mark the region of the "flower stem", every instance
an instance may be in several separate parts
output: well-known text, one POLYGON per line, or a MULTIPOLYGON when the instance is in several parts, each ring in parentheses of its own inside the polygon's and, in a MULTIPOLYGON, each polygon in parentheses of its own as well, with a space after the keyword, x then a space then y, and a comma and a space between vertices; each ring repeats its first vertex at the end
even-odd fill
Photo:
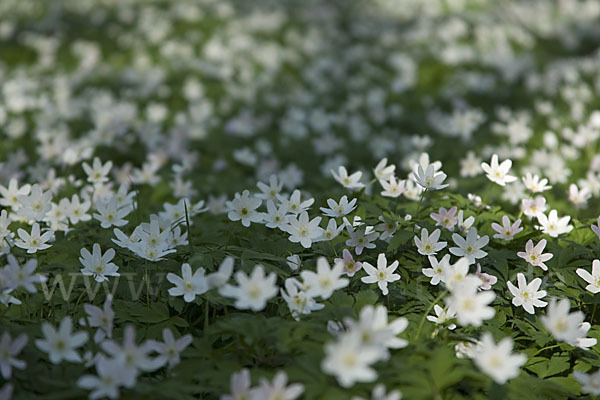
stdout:
POLYGON ((449 291, 445 290, 439 294, 430 304, 426 311, 423 315, 420 322, 415 336, 415 341, 419 338, 424 322, 426 318, 434 306, 442 297, 448 293, 448 292, 449 291))
POLYGON ((539 354, 546 350, 554 348, 561 346, 561 343, 557 344, 556 344, 544 347, 539 350, 535 353, 534 353, 530 359, 534 359, 532 358, 539 354))
POLYGON ((415 215, 413 219, 414 222, 413 227, 413 234, 416 230, 416 228, 418 217, 419 212, 422 205, 425 194, 427 191, 427 189, 426 189, 421 193, 417 209, 415 213, 415 215))

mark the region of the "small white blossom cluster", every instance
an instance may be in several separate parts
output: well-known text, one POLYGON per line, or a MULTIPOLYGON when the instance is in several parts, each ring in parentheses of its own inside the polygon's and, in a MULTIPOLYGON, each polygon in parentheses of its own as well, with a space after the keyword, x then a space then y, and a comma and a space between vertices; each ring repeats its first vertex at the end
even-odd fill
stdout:
POLYGON ((355 320, 348 318, 344 320, 342 325, 345 329, 335 332, 337 336, 334 342, 328 343, 325 347, 326 355, 321 367, 325 372, 335 376, 340 385, 347 387, 352 386, 356 382, 371 382, 377 380, 377 373, 371 366, 379 361, 390 359, 390 349, 399 349, 407 346, 409 341, 396 337, 408 327, 408 319, 400 317, 388 323, 388 311, 385 306, 380 305, 375 307, 371 306, 366 306, 360 311, 359 320, 355 320))

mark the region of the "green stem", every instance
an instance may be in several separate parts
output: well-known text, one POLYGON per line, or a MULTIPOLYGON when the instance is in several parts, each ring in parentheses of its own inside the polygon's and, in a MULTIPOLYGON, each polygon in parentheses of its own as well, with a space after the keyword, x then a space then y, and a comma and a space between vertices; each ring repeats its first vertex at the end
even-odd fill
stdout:
POLYGON ((419 212, 423 202, 423 200, 427 191, 427 189, 425 189, 421 194, 415 215, 413 219, 414 222, 413 227, 413 233, 415 232, 418 218, 419 212))
POLYGON ((556 344, 544 347, 536 352, 537 353, 534 353, 530 359, 534 359, 532 358, 539 354, 546 350, 554 348, 561 346, 561 343, 557 344, 556 344))
POLYGON ((422 328, 427 317, 434 306, 442 297, 448 293, 448 292, 449 291, 445 290, 439 294, 431 303, 424 314, 423 315, 419 324, 415 337, 415 342, 419 338, 422 328))
POLYGON ((209 326, 209 302, 207 298, 206 300, 205 310, 204 327, 204 332, 206 332, 209 326))
POLYGON ((187 201, 184 201, 185 216, 187 228, 188 236, 188 244, 189 246, 190 258, 193 254, 192 235, 190 228, 189 217, 189 215, 187 205, 187 201))
POLYGON ((83 291, 80 295, 76 301, 75 306, 72 311, 71 315, 74 317, 76 310, 77 312, 78 306, 81 300, 85 293, 85 291, 83 291))
POLYGON ((488 199, 491 186, 492 185, 488 184, 485 191, 484 196, 482 199, 481 204, 476 215, 477 219, 478 218, 486 205, 488 199))
POLYGON ((338 257, 337 251, 336 250, 331 240, 329 240, 329 243, 333 251, 336 258, 338 257))
POLYGON ((418 218, 418 215, 424 198, 427 191, 427 189, 424 189, 420 196, 420 197, 417 209, 415 214, 415 218, 418 218))
POLYGON ((148 269, 146 266, 145 271, 146 289, 146 298, 147 308, 150 308, 150 283, 148 273, 148 269))

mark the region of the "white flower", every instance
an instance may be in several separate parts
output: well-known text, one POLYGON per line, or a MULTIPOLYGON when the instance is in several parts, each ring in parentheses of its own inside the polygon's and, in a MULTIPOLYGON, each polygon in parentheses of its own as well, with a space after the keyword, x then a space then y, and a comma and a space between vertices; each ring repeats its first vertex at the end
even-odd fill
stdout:
POLYGON ((250 196, 250 192, 248 190, 244 190, 242 194, 236 193, 233 200, 226 202, 228 210, 228 218, 233 221, 237 221, 241 220, 243 226, 248 227, 254 222, 257 223, 262 221, 262 214, 257 211, 257 208, 261 206, 262 200, 258 198, 250 196))
POLYGON ((594 294, 600 292, 600 260, 594 259, 592 265, 592 272, 591 274, 586 270, 582 268, 578 268, 576 271, 577 275, 578 275, 588 283, 585 289, 594 294))
POLYGON ((386 307, 382 305, 375 306, 367 305, 361 309, 358 322, 350 318, 345 318, 344 322, 349 332, 354 332, 359 331, 363 344, 369 346, 380 349, 381 355, 381 359, 388 359, 389 355, 388 348, 398 349, 406 347, 409 344, 407 340, 398 337, 396 336, 405 331, 408 325, 408 319, 401 317, 396 319, 388 324, 388 311, 386 307))
POLYGON ((101 221, 101 228, 108 228, 112 226, 120 227, 125 225, 129 222, 124 219, 131 211, 131 208, 127 206, 119 208, 117 197, 113 196, 107 201, 101 201, 95 206, 98 213, 94 213, 93 216, 96 220, 101 221))
POLYGON ((352 199, 349 203, 347 196, 343 195, 340 200, 338 204, 331 198, 327 200, 327 204, 328 204, 330 208, 321 207, 320 209, 324 214, 325 216, 332 217, 341 217, 346 215, 353 211, 356 207, 357 199, 352 199))
POLYGON ((391 175, 388 180, 381 180, 379 181, 384 190, 381 193, 382 196, 387 197, 396 198, 403 194, 406 190, 406 180, 397 180, 395 176, 391 175))
POLYGON ((93 161, 93 166, 91 166, 85 162, 81 163, 83 168, 88 177, 88 182, 95 184, 99 184, 109 181, 107 176, 111 169, 113 164, 112 161, 108 161, 103 165, 101 161, 98 157, 95 157, 93 161))
POLYGON ((559 218, 556 210, 551 210, 548 216, 542 213, 538 214, 537 218, 542 228, 543 233, 545 233, 555 238, 564 233, 570 232, 573 228, 573 226, 568 224, 570 220, 570 216, 559 218))
POLYGON ((518 287, 516 287, 509 281, 506 282, 509 290, 513 296, 512 304, 517 307, 521 306, 530 314, 535 314, 534 307, 538 307, 543 308, 548 304, 540 299, 546 296, 546 291, 543 290, 539 291, 538 290, 542 282, 541 278, 534 278, 528 285, 525 278, 525 276, 521 273, 517 274, 518 287))
POLYGON ((406 180, 406 185, 405 190, 403 194, 405 198, 412 200, 419 200, 421 194, 426 190, 412 180, 406 180))
POLYGON ((219 400, 250 400, 253 392, 256 389, 251 389, 250 374, 248 369, 244 368, 240 372, 232 374, 230 378, 230 386, 231 394, 221 396, 219 400))
POLYGON ((373 171, 376 179, 380 181, 386 181, 390 179, 393 175, 395 171, 396 167, 395 165, 386 166, 388 159, 383 157, 374 169, 373 171))
POLYGON ((436 285, 443 280, 449 266, 450 258, 450 254, 445 254, 439 262, 434 256, 429 256, 428 258, 431 268, 423 268, 422 273, 426 276, 431 278, 430 283, 432 285, 436 285))
POLYGON ((134 203, 135 205, 134 198, 136 193, 133 191, 128 192, 129 185, 121 184, 117 192, 113 196, 117 201, 117 206, 120 208, 127 207, 133 209, 134 203))
POLYGON ((584 206, 592 196, 588 188, 584 187, 579 190, 576 184, 571 184, 569 187, 569 193, 568 200, 572 203, 577 207, 584 206))
POLYGON ((376 247, 375 243, 373 243, 379 236, 379 232, 373 231, 367 233, 368 227, 364 225, 359 227, 355 230, 349 223, 346 223, 346 228, 348 233, 350 237, 345 243, 347 246, 354 247, 355 254, 360 256, 365 248, 372 249, 376 247))
POLYGON ((335 219, 331 218, 328 222, 327 226, 323 231, 322 236, 316 241, 329 241, 335 238, 342 232, 344 228, 344 224, 342 224, 338 227, 335 219))
POLYGON ((523 199, 522 202, 521 208, 526 216, 531 217, 536 217, 539 215, 544 213, 547 209, 546 204, 546 199, 541 196, 537 196, 532 199, 523 199))
POLYGON ((597 344, 597 338, 587 338, 586 336, 589 331, 591 327, 591 324, 587 322, 582 322, 579 328, 580 336, 576 340, 568 343, 569 345, 587 350, 597 344))
POLYGON ((119 267, 110 261, 115 257, 115 249, 109 248, 103 255, 99 243, 94 243, 92 253, 90 253, 87 249, 83 248, 80 251, 81 256, 79 259, 84 268, 80 270, 83 275, 89 276, 93 276, 97 282, 108 280, 108 276, 121 276, 118 272, 119 267))
POLYGON ((298 254, 294 254, 292 255, 287 257, 286 260, 287 265, 294 271, 298 270, 300 267, 302 263, 301 262, 300 256, 298 254))
POLYGON ((475 274, 481 281, 481 283, 479 287, 480 290, 490 290, 492 287, 497 281, 497 277, 487 273, 483 273, 481 270, 481 266, 478 262, 477 265, 477 269, 475 273, 475 274))
POLYGON ((578 371, 574 371, 573 375, 582 386, 581 389, 582 392, 592 394, 590 395, 596 396, 600 395, 600 370, 590 374, 578 371))
POLYGON ((477 208, 482 207, 485 209, 490 209, 490 207, 482 202, 482 198, 479 196, 474 194, 468 193, 467 197, 477 208))
POLYGON ((520 367, 526 362, 527 358, 524 354, 512 354, 513 346, 512 338, 506 337, 496 344, 492 336, 489 332, 485 332, 482 336, 479 344, 476 348, 473 355, 473 360, 480 370, 489 375, 497 384, 503 384, 509 380, 519 375, 520 367))
POLYGON ((12 222, 12 220, 9 216, 7 210, 2 210, 0 213, 0 248, 8 246, 6 239, 11 239, 14 237, 14 233, 8 228, 12 222))
POLYGON ((84 309, 88 317, 80 319, 80 325, 85 326, 88 324, 91 327, 99 328, 94 336, 94 342, 99 343, 107 337, 111 339, 115 312, 112 309, 112 296, 109 294, 106 298, 102 309, 91 304, 84 304, 84 309))
POLYGON ((450 185, 443 183, 447 176, 444 172, 436 172, 434 165, 430 163, 427 167, 425 171, 421 165, 419 165, 416 172, 412 172, 412 176, 415 181, 422 187, 427 190, 440 190, 450 185))
MULTIPOLYGON (((441 280, 450 291, 452 291, 460 285, 468 284, 473 287, 471 288, 478 289, 482 283, 479 278, 473 275, 469 275, 469 271, 470 263, 466 257, 462 257, 453 264, 443 265, 444 274, 441 280)), ((440 262, 444 262, 443 258, 440 262)))
POLYGON ((421 231, 421 236, 420 240, 415 234, 414 240, 420 254, 427 256, 435 255, 439 251, 440 251, 447 246, 447 242, 438 241, 440 237, 441 233, 440 229, 434 230, 429 236, 428 230, 424 227, 421 231))
POLYGON ((288 278, 285 282, 285 290, 281 288, 281 294, 286 302, 291 313, 294 318, 299 319, 300 314, 309 314, 313 311, 321 309, 325 306, 317 302, 301 288, 304 286, 294 278, 288 278))
POLYGON ((42 221, 51 208, 52 191, 47 191, 43 192, 41 188, 38 184, 34 184, 31 188, 31 190, 28 195, 24 194, 16 195, 20 205, 20 207, 17 214, 25 217, 30 220, 42 221))
POLYGON ((182 263, 181 270, 182 275, 180 278, 177 274, 169 273, 167 275, 167 280, 176 286, 171 288, 168 291, 171 296, 183 296, 185 302, 192 302, 196 296, 205 293, 209 288, 208 278, 205 275, 205 268, 199 268, 192 274, 191 266, 187 263, 182 263))
POLYGON ((454 348, 456 357, 460 359, 469 358, 473 357, 477 348, 480 343, 479 341, 473 338, 469 338, 470 340, 461 341, 456 344, 454 348))
POLYGON ((475 228, 471 228, 467 234, 466 239, 455 233, 452 235, 452 239, 458 247, 453 247, 449 248, 450 253, 459 257, 466 257, 471 265, 476 262, 474 260, 485 257, 488 253, 480 249, 488 244, 490 238, 486 235, 479 237, 475 228))
POLYGON ((307 211, 303 211, 297 216, 291 214, 288 218, 288 223, 283 228, 286 232, 290 234, 289 240, 294 243, 300 243, 305 248, 309 248, 312 246, 312 242, 319 238, 323 233, 323 229, 319 227, 322 217, 316 217, 310 221, 307 211))
POLYGON ((11 207, 13 211, 17 211, 21 205, 19 201, 19 196, 28 196, 31 190, 31 185, 25 184, 19 188, 18 182, 16 178, 12 178, 9 182, 7 187, 0 185, 0 206, 7 207, 11 207))
POLYGON ((327 299, 332 295, 334 291, 346 287, 349 283, 349 279, 340 277, 343 275, 344 263, 336 263, 332 269, 325 257, 319 257, 317 260, 317 272, 305 270, 301 272, 301 275, 307 295, 314 297, 320 297, 323 299, 327 299))
POLYGON ((539 175, 534 175, 530 173, 527 173, 526 176, 522 177, 522 180, 525 187, 533 193, 539 193, 548 190, 553 186, 547 185, 549 179, 540 179, 539 175))
MULTIPOLYGON (((442 325, 456 317, 456 312, 452 308, 448 307, 445 309, 435 303, 434 310, 436 316, 428 315, 426 319, 439 325, 442 325)), ((446 326, 450 330, 454 330, 457 326, 453 323, 451 323, 446 326)))
POLYGON ((183 350, 191 344, 192 340, 192 335, 188 334, 185 335, 176 340, 173 334, 169 328, 164 328, 162 332, 163 342, 151 340, 149 342, 150 346, 160 355, 154 360, 158 364, 168 364, 168 367, 171 368, 180 363, 180 355, 183 350))
POLYGON ((263 266, 259 264, 254 267, 250 276, 240 270, 234 275, 238 286, 234 286, 227 284, 220 288, 219 292, 222 296, 236 298, 234 306, 239 309, 250 309, 254 311, 259 311, 264 309, 268 300, 272 298, 277 294, 278 290, 276 283, 277 277, 275 273, 265 274, 263 266))
POLYGON ((58 364, 63 360, 74 362, 82 362, 81 358, 75 350, 84 344, 88 340, 88 336, 87 332, 82 332, 72 333, 72 321, 70 317, 65 317, 61 322, 58 330, 48 323, 44 321, 41 328, 44 335, 44 339, 38 339, 34 342, 38 348, 49 354, 50 361, 54 364, 58 364))
POLYGON ((433 213, 429 216, 436 222, 436 226, 441 226, 451 231, 453 231, 457 221, 456 217, 457 207, 455 206, 447 210, 447 209, 443 207, 440 208, 438 213, 433 213))
POLYGON ((376 231, 380 232, 379 240, 387 240, 392 238, 398 227, 398 222, 391 220, 386 221, 386 220, 382 215, 378 218, 381 223, 376 225, 375 228, 376 231))
POLYGON ((23 228, 19 228, 17 232, 19 237, 20 238, 15 241, 15 245, 20 248, 26 249, 27 253, 31 254, 35 253, 39 250, 43 250, 52 246, 46 243, 50 240, 54 238, 54 232, 50 230, 40 235, 40 227, 37 222, 32 225, 31 234, 27 233, 23 228))
POLYGON ((264 224, 269 228, 278 228, 283 230, 288 220, 288 212, 287 205, 281 204, 278 209, 272 200, 267 200, 267 213, 262 213, 262 219, 264 224))
POLYGON ((446 299, 447 306, 455 310, 457 315, 457 320, 459 324, 463 326, 470 325, 477 327, 481 326, 483 321, 493 318, 495 314, 495 308, 487 306, 495 299, 495 294, 491 291, 477 292, 477 286, 469 284, 461 284, 453 286, 452 295, 446 299))
POLYGON ((257 186, 261 191, 263 193, 256 194, 256 197, 260 199, 265 201, 270 200, 274 201, 277 200, 277 196, 281 191, 283 186, 283 182, 279 182, 276 175, 271 175, 269 179, 269 186, 262 182, 258 182, 257 186))
MULTIPOLYGON (((204 201, 200 201, 192 205, 187 198, 181 198, 176 204, 172 204, 165 202, 163 206, 164 211, 159 212, 159 218, 163 220, 171 222, 171 224, 175 225, 179 223, 186 223, 193 224, 192 216, 200 213, 206 211, 204 207, 204 201)), ((131 209, 131 206, 124 206, 127 208, 131 209)))
POLYGON ((283 371, 279 371, 275 376, 272 383, 263 378, 261 381, 260 386, 253 391, 250 400, 296 400, 304 391, 304 386, 298 383, 287 386, 287 374, 283 371))
POLYGON ((475 155, 474 151, 469 151, 466 158, 460 160, 460 167, 461 165, 460 174, 463 177, 473 177, 481 173, 481 159, 475 155))
POLYGON ((91 202, 89 201, 80 202, 78 195, 73 195, 70 203, 68 209, 68 216, 72 224, 76 224, 81 221, 89 221, 92 217, 87 213, 91 206, 91 202))
POLYGON ((111 340, 107 340, 101 343, 101 347, 107 354, 116 359, 126 368, 125 375, 121 378, 125 386, 130 387, 134 385, 139 370, 144 371, 152 371, 162 366, 162 360, 156 361, 148 356, 153 350, 151 342, 146 341, 139 345, 136 344, 136 339, 135 328, 131 325, 126 325, 123 335, 123 344, 120 345, 111 340))
POLYGON ((540 240, 534 248, 533 242, 530 238, 526 244, 526 252, 518 252, 517 255, 525 260, 533 266, 539 266, 542 270, 547 271, 548 269, 545 262, 551 259, 554 255, 549 253, 543 254, 543 251, 546 245, 547 241, 544 239, 540 240))
POLYGON ((207 275, 207 281, 210 288, 219 288, 227 283, 232 274, 233 270, 234 262, 234 258, 228 255, 221 263, 218 270, 214 272, 207 275))
POLYGON ((89 396, 90 400, 98 399, 106 397, 113 399, 118 399, 120 394, 119 389, 120 386, 125 386, 127 382, 126 377, 132 373, 127 369, 123 363, 116 359, 111 359, 100 355, 95 364, 97 375, 85 375, 80 377, 77 382, 77 386, 92 391, 89 396))
POLYGON ((511 226, 509 216, 503 215, 502 220, 503 226, 496 223, 492 223, 491 226, 498 233, 493 236, 495 238, 509 241, 514 239, 514 236, 520 232, 523 231, 523 227, 520 227, 521 221, 522 220, 518 219, 511 226))
POLYGON ((584 322, 584 314, 580 311, 569 313, 570 305, 569 299, 563 299, 558 301, 554 297, 550 302, 547 308, 547 313, 545 316, 541 316, 541 320, 545 328, 548 329, 557 341, 562 341, 571 343, 582 337, 582 333, 580 329, 581 324, 584 322))
POLYGON ((514 176, 508 175, 510 169, 512 165, 512 161, 509 159, 505 160, 500 164, 498 164, 498 154, 493 154, 491 161, 491 165, 484 162, 481 165, 482 168, 487 175, 488 179, 502 186, 505 186, 505 184, 515 181, 517 178, 514 176))
POLYGON ((55 202, 50 203, 52 207, 46 214, 44 221, 48 222, 49 227, 54 231, 67 231, 69 228, 69 208, 70 204, 68 199, 61 199, 58 204, 54 203, 55 202))
POLYGON ((294 190, 289 198, 279 195, 277 196, 281 203, 281 204, 286 206, 288 211, 294 214, 298 214, 302 212, 307 211, 314 202, 314 198, 310 198, 304 201, 301 200, 301 194, 300 190, 294 190))
POLYGON ((8 306, 10 303, 15 304, 21 304, 21 301, 9 294, 15 289, 3 270, 0 270, 0 303, 8 306))
POLYGON ((36 258, 29 259, 22 267, 18 262, 16 258, 10 253, 7 257, 8 264, 2 271, 4 275, 11 283, 11 288, 16 289, 22 287, 30 293, 36 293, 37 289, 33 284, 46 282, 47 278, 45 276, 34 274, 38 264, 36 258))
POLYGON ((331 172, 334 177, 334 179, 344 186, 345 188, 353 190, 360 189, 364 187, 365 185, 359 182, 362 176, 362 172, 358 171, 352 174, 353 175, 348 175, 347 169, 343 166, 339 166, 337 175, 333 169, 331 172))
POLYGON ((393 282, 400 279, 400 275, 394 273, 400 262, 396 260, 387 267, 387 260, 384 253, 380 253, 377 260, 377 269, 368 262, 363 262, 363 269, 369 275, 361 278, 361 281, 365 283, 377 283, 383 295, 388 295, 388 282, 393 282))
POLYGON ((475 221, 475 217, 473 216, 467 217, 469 218, 463 219, 463 214, 464 216, 463 210, 458 211, 457 220, 458 218, 457 225, 459 230, 464 233, 468 232, 471 228, 473 224, 475 221))
MULTIPOLYGON (((418 167, 421 166, 423 170, 426 170, 430 165, 433 166, 434 172, 436 172, 440 170, 443 164, 439 161, 435 161, 432 163, 430 163, 430 158, 428 153, 424 152, 419 155, 419 160, 409 159, 408 164, 414 175, 418 172, 418 167)), ((411 176, 415 177, 413 175, 408 175, 411 176)))
POLYGON ((28 341, 28 338, 26 334, 22 334, 13 339, 10 336, 9 332, 5 331, 0 340, 0 373, 5 380, 9 380, 12 376, 12 367, 22 370, 26 367, 26 362, 16 358, 28 341))
POLYGON ((372 346, 365 346, 362 342, 362 334, 358 331, 352 331, 339 335, 337 342, 325 344, 325 358, 321 365, 322 370, 329 374, 335 375, 339 384, 344 387, 351 387, 357 382, 371 382, 377 379, 377 372, 369 366, 381 358, 381 350, 372 346))
POLYGON ((354 274, 362 268, 362 263, 353 259, 352 253, 348 249, 344 249, 342 253, 342 258, 334 258, 334 264, 341 263, 344 265, 343 273, 350 277, 354 276, 354 274))

